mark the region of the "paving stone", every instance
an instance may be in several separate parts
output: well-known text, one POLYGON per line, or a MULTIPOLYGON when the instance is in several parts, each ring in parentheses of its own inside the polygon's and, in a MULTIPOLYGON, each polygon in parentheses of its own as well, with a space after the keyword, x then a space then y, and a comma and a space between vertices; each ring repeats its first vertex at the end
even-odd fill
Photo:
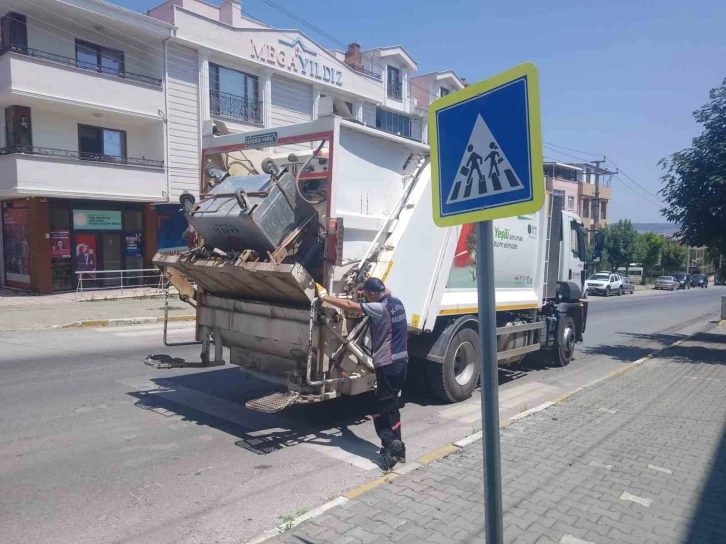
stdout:
MULTIPOLYGON (((510 544, 606 544, 690 544, 726 542, 726 461, 724 457, 726 418, 726 328, 685 342, 643 365, 584 390, 554 406, 508 426, 501 435, 505 543, 510 544), (633 502, 632 498, 653 500, 647 507, 641 502, 633 502)), ((299 535, 304 543, 387 544, 483 544, 482 457, 481 444, 473 444, 447 457, 402 476, 273 539, 270 544, 296 542, 290 538, 299 535)))

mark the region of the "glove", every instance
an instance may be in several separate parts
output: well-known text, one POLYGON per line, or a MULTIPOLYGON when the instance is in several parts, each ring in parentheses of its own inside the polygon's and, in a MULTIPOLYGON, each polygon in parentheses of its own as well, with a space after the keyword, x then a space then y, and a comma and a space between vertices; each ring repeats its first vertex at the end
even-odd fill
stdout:
POLYGON ((316 293, 318 297, 322 299, 324 297, 328 295, 328 293, 326 289, 321 285, 317 283, 316 284, 316 293))

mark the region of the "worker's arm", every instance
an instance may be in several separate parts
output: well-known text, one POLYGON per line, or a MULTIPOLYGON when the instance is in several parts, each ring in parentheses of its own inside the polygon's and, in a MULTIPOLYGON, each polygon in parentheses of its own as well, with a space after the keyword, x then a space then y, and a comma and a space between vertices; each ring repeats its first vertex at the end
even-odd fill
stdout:
POLYGON ((326 289, 321 284, 316 284, 316 294, 322 302, 329 304, 342 310, 351 312, 364 313, 361 304, 348 299, 343 299, 335 297, 329 295, 326 289))
POLYGON ((348 299, 343 299, 335 297, 328 295, 324 295, 320 297, 323 302, 329 304, 342 310, 351 312, 364 313, 361 304, 348 299))

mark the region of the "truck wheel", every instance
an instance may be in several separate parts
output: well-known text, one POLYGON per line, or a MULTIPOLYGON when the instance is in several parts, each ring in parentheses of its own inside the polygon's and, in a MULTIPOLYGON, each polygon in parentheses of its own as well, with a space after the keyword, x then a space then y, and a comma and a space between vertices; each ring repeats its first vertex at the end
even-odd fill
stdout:
POLYGON ((568 316, 563 318, 563 327, 557 342, 557 346, 555 347, 553 361, 555 366, 564 367, 570 363, 574 355, 574 352, 576 340, 576 326, 573 318, 568 316))
POLYGON ((480 372, 478 350, 478 335, 473 329, 461 329, 452 339, 447 349, 444 364, 429 363, 427 367, 428 383, 431 391, 435 397, 445 402, 453 403, 462 401, 470 397, 478 382, 480 372))

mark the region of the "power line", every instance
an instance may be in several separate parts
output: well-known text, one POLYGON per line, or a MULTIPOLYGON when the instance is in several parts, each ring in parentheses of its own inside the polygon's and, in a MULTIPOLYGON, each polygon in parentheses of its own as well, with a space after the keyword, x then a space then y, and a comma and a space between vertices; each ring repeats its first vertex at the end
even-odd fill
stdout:
POLYGON ((656 206, 660 208, 663 204, 655 201, 635 189, 631 187, 622 179, 617 176, 614 178, 621 182, 623 187, 625 187, 645 201, 656 206))
POLYGON ((580 153, 588 155, 599 156, 604 156, 603 154, 599 153, 594 153, 570 148, 549 142, 543 142, 543 144, 544 144, 569 151, 576 153, 580 153))
POLYGON ((638 183, 634 180, 625 172, 621 169, 610 159, 608 160, 619 172, 635 185, 637 186, 645 192, 650 195, 657 199, 659 197, 638 183))
POLYGON ((587 159, 573 155, 569 153, 564 152, 554 148, 549 145, 543 143, 543 146, 551 151, 573 158, 577 159, 583 162, 584 163, 588 163, 591 162, 587 159))

